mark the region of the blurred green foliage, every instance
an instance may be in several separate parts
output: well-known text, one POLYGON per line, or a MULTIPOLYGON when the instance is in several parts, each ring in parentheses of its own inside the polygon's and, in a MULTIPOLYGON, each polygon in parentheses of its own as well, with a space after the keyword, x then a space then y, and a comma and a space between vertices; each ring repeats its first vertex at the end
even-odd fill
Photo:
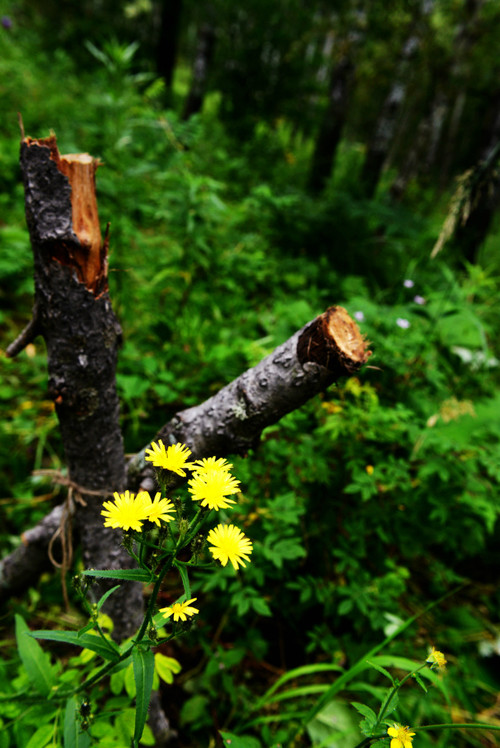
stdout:
MULTIPOLYGON (((204 114, 182 122, 178 109, 164 109, 164 84, 142 61, 146 51, 128 37, 82 38, 77 55, 71 56, 68 41, 50 49, 38 2, 34 22, 27 22, 26 7, 2 0, 0 10, 14 20, 11 28, 0 27, 0 206, 1 348, 5 349, 29 319, 32 302, 31 259, 18 166, 18 110, 28 135, 42 137, 55 129, 61 152, 87 151, 103 160, 97 179, 101 222, 111 222, 110 294, 124 331, 118 378, 127 453, 141 449, 176 411, 200 402, 254 364, 330 304, 343 304, 358 321, 374 352, 368 366, 265 431, 258 450, 233 462, 244 490, 231 516, 255 542, 252 563, 241 577, 227 569, 198 574, 192 589, 202 603, 202 624, 191 631, 175 654, 184 668, 165 698, 184 745, 207 745, 216 725, 229 729, 279 673, 310 662, 348 666, 409 615, 460 584, 457 594, 424 616, 392 647, 415 660, 433 643, 447 653, 453 675, 446 680, 447 698, 406 699, 403 724, 442 720, 451 713, 469 716, 493 709, 498 688, 499 618, 500 407, 498 329, 498 237, 492 232, 475 265, 464 265, 449 246, 434 261, 428 258, 444 217, 436 190, 414 185, 405 203, 391 203, 383 189, 375 200, 362 200, 356 183, 362 148, 351 140, 342 142, 332 182, 321 196, 312 198, 305 189, 312 139, 296 129, 297 112, 268 109, 273 90, 266 90, 248 123, 241 97, 218 111, 216 98, 207 97, 204 114), (242 141, 233 120, 240 105, 245 137, 242 141)), ((46 396, 45 349, 39 338, 14 360, 0 358, 0 504, 4 518, 0 537, 6 553, 17 545, 20 532, 37 522, 61 496, 43 477, 30 475, 38 468, 65 466, 55 414, 46 396)), ((324 741, 332 724, 353 727, 345 704, 380 687, 374 672, 354 683, 355 694, 333 700, 309 731, 311 740, 324 741)), ((14 611, 58 625, 62 602, 55 580, 43 579, 27 600, 13 600, 14 611)), ((47 745, 52 738, 35 713, 20 734, 16 715, 0 706, 4 727, 0 745, 47 745)), ((283 739, 276 704, 257 734, 266 746, 283 739)), ((109 705, 112 726, 127 718, 130 698, 117 692, 109 705)), ((18 667, 7 639, 6 660, 0 660, 1 692, 18 667)), ((374 73, 366 60, 361 63, 358 114, 374 73)), ((374 63, 383 56, 383 27, 370 38, 374 63)), ((475 735, 455 735, 455 745, 489 745, 475 735)), ((418 747, 447 745, 444 739, 421 733, 418 747)), ((184 91, 187 67, 179 67, 174 98, 184 91)), ((296 68, 306 39, 290 51, 296 68)), ((436 22, 445 37, 443 18, 450 10, 446 2, 436 22)), ((293 22, 300 27, 304 7, 297 2, 293 22)), ((281 25, 272 17, 268 34, 278 34, 281 25)), ((52 650, 71 669, 70 654, 52 650)), ((325 683, 325 675, 311 674, 311 685, 325 683)), ((266 3, 254 6, 256 16, 265 13, 266 3)), ((301 696, 307 706, 314 698, 312 691, 301 696)), ((290 41, 282 39, 285 58, 290 41)))

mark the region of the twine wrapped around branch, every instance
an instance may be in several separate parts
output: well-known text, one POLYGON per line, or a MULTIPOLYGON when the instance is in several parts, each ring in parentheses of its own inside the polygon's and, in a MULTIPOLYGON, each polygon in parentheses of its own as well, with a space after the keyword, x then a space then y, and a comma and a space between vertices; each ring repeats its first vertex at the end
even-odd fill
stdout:
POLYGON ((66 582, 66 573, 71 566, 73 558, 72 518, 75 510, 75 502, 83 506, 88 505, 81 494, 96 496, 112 496, 114 492, 106 490, 95 490, 86 488, 72 481, 70 477, 57 470, 43 469, 34 471, 32 475, 47 477, 55 484, 67 486, 68 492, 63 504, 59 526, 53 534, 48 545, 48 556, 51 563, 55 568, 60 569, 62 590, 66 609, 69 609, 69 601, 66 582), (62 558, 59 563, 55 558, 53 552, 54 543, 59 538, 61 545, 62 558))

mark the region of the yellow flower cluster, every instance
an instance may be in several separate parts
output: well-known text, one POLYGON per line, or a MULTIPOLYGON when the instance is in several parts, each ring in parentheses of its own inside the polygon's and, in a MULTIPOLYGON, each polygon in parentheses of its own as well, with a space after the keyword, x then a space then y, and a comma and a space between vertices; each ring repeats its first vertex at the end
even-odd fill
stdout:
POLYGON ((157 492, 153 500, 147 491, 142 491, 135 495, 127 490, 123 493, 113 493, 114 501, 104 502, 101 513, 105 518, 104 526, 117 529, 141 531, 143 522, 148 521, 152 522, 159 526, 161 521, 169 522, 175 519, 170 515, 176 511, 172 502, 165 498, 161 498, 161 493, 157 492))
MULTIPOLYGON (((240 491, 240 482, 230 472, 232 465, 223 458, 212 457, 189 461, 193 453, 186 445, 179 443, 167 447, 160 441, 151 443, 151 448, 145 449, 145 459, 156 467, 174 472, 182 477, 186 477, 186 469, 192 473, 192 477, 188 482, 188 489, 193 500, 199 502, 201 506, 213 510, 230 508, 236 502, 230 497, 240 491)), ((160 520, 168 522, 174 518, 169 514, 175 512, 174 505, 167 499, 160 498, 161 494, 157 493, 153 501, 145 490, 135 495, 127 492, 120 494, 114 493, 114 501, 105 502, 102 514, 105 518, 105 526, 127 530, 141 531, 145 519, 160 525, 160 520)), ((252 543, 240 530, 233 525, 220 524, 208 534, 209 549, 213 557, 225 567, 229 561, 237 571, 238 565, 245 566, 252 551, 252 543)), ((185 603, 180 603, 164 610, 170 610, 176 621, 176 612, 180 617, 183 611, 188 615, 192 615, 186 607, 192 600, 185 603)))
POLYGON ((188 481, 188 489, 194 501, 201 501, 201 506, 216 510, 228 508, 236 502, 228 497, 239 491, 240 482, 229 473, 232 465, 223 458, 210 457, 190 462, 188 461, 192 454, 191 450, 185 445, 179 443, 166 447, 160 439, 157 443, 153 442, 145 452, 145 460, 151 462, 156 467, 174 472, 182 477, 186 477, 186 469, 193 473, 193 478, 188 481))

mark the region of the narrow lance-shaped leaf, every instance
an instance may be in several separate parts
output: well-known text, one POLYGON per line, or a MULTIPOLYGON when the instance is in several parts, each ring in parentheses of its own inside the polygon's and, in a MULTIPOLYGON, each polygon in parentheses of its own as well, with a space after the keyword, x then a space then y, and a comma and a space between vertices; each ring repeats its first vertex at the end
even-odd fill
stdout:
POLYGON ((99 578, 105 578, 122 580, 143 582, 148 583, 152 581, 152 575, 146 571, 138 569, 118 569, 116 570, 86 570, 81 573, 84 575, 99 578))
POLYGON ((91 634, 85 634, 79 635, 80 632, 42 630, 31 632, 31 637, 38 639, 43 639, 62 642, 89 649, 95 652, 105 659, 113 661, 119 659, 120 652, 111 641, 104 641, 101 637, 91 634))
POLYGON ((137 745, 142 735, 147 717, 153 683, 154 669, 154 656, 151 649, 143 650, 139 647, 133 649, 133 663, 134 675, 136 686, 136 712, 134 738, 135 745, 137 745))
POLYGON ((103 595, 100 599, 97 604, 97 610, 101 610, 102 607, 111 594, 121 587, 119 586, 121 585, 116 585, 110 589, 105 593, 103 595))
POLYGON ((64 748, 89 748, 91 741, 89 734, 82 730, 77 714, 77 703, 75 697, 71 697, 66 703, 64 719, 64 748))
POLYGON ((181 576, 182 581, 186 596, 186 600, 191 598, 191 591, 188 573, 186 567, 182 564, 178 564, 174 562, 175 565, 179 572, 181 576))
POLYGON ((34 639, 25 621, 20 615, 16 614, 15 619, 16 637, 19 654, 31 682, 40 694, 47 696, 50 692, 55 683, 54 677, 48 656, 34 639))

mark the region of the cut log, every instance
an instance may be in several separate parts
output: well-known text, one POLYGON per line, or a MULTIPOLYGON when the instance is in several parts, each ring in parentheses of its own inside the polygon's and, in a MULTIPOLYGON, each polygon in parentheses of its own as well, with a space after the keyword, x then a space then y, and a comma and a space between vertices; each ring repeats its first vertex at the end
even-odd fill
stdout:
MULTIPOLYGON (((250 448, 255 448, 263 429, 273 424, 339 379, 358 371, 369 359, 371 352, 356 323, 343 307, 331 307, 300 330, 263 360, 203 403, 178 413, 160 430, 153 441, 160 439, 166 444, 181 442, 189 446, 196 458, 212 455, 220 457, 232 454, 246 455, 250 448)), ((145 463, 143 450, 129 462, 129 485, 150 490, 154 484, 154 474, 150 463, 145 463)))

